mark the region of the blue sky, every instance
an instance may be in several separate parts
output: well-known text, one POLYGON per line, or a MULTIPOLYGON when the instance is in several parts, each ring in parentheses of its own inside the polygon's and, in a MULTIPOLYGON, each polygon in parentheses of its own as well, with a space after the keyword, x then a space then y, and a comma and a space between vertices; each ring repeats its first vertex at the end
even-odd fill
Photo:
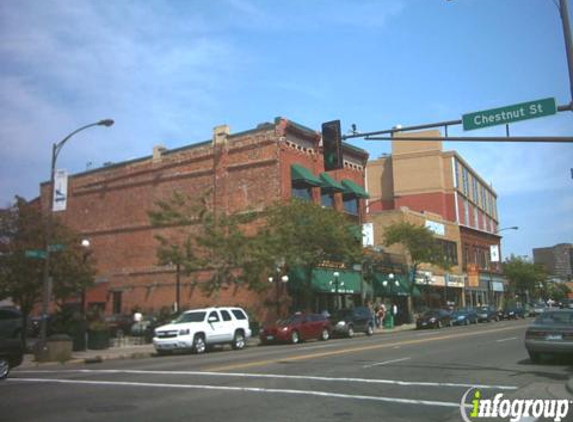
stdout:
MULTIPOLYGON (((112 128, 94 128, 77 135, 63 150, 57 166, 76 172, 114 162, 149 155, 157 143, 173 148, 209 139, 214 125, 229 123, 233 132, 246 130, 280 115, 318 130, 322 121, 341 119, 344 130, 354 122, 362 132, 461 118, 463 113, 555 96, 559 105, 571 102, 561 23, 554 0, 345 0, 292 0, 284 1, 202 0, 172 1, 3 0, 0 4, 0 204, 7 205, 16 193, 30 199, 38 195, 39 182, 48 179, 51 145, 78 127, 108 117, 117 121, 112 128)), ((445 149, 456 149, 485 180, 492 183, 498 194, 501 227, 518 225, 520 230, 504 232, 503 254, 531 255, 531 248, 573 241, 573 144, 473 144, 446 142, 445 149)), ((573 134, 573 112, 511 125, 513 135, 566 136, 573 134)), ((373 158, 389 151, 389 143, 357 140, 352 143, 368 150, 373 158)), ((503 127, 470 133, 485 136, 504 135, 503 127)), ((463 135, 461 129, 452 128, 450 134, 463 135)))

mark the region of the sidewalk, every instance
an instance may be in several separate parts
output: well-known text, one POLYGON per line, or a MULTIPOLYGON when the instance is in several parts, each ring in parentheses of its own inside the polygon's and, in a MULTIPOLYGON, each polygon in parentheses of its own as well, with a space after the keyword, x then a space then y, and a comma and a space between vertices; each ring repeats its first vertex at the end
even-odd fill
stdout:
MULTIPOLYGON (((89 350, 72 352, 72 358, 65 362, 35 362, 33 354, 26 354, 23 363, 17 368, 22 369, 27 369, 47 366, 100 363, 107 360, 134 359, 151 357, 156 354, 153 344, 146 344, 142 345, 127 345, 112 347, 102 350, 89 350)), ((374 335, 381 335, 388 334, 415 329, 415 324, 406 324, 389 329, 376 329, 374 335)), ((259 341, 258 337, 251 337, 246 344, 250 347, 255 347, 259 345, 259 341)))

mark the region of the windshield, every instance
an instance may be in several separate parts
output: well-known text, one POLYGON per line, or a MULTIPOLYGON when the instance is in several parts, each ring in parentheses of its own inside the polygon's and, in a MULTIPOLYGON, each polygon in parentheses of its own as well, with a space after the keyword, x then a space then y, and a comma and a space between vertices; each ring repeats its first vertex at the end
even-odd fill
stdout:
POLYGON ((205 318, 206 312, 188 312, 190 313, 185 313, 179 316, 174 322, 176 324, 194 322, 203 322, 205 318))
POLYGON ((535 320, 535 324, 550 325, 564 325, 573 326, 573 312, 545 312, 535 320))
POLYGON ((292 324, 301 322, 303 317, 301 316, 303 315, 294 315, 287 318, 283 319, 277 321, 277 325, 282 326, 284 326, 292 324))

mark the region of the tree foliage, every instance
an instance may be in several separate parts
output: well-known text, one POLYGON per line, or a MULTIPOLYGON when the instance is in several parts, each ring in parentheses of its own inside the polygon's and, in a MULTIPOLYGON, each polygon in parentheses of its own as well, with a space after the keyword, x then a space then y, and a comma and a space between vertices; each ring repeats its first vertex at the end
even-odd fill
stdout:
MULTIPOLYGON (((26 320, 34 307, 42 301, 43 291, 43 276, 44 260, 26 257, 26 251, 35 250, 45 250, 45 228, 39 207, 26 201, 22 198, 16 197, 15 202, 8 208, 0 211, 0 299, 9 298, 19 306, 26 320)), ((61 249, 51 253, 49 273, 53 281, 53 298, 60 304, 70 297, 79 295, 81 290, 92 285, 95 272, 91 262, 83 249, 78 235, 55 220, 53 225, 52 244, 61 245, 61 249)))
POLYGON ((206 293, 211 294, 218 291, 222 286, 232 284, 245 284, 250 288, 255 288, 258 281, 245 276, 249 273, 240 269, 248 268, 251 241, 243 229, 244 224, 254 219, 253 214, 249 212, 235 215, 216 214, 210 209, 208 200, 210 191, 197 198, 194 198, 175 192, 169 201, 157 201, 155 210, 148 213, 151 223, 154 227, 165 230, 154 236, 159 243, 157 251, 158 262, 162 265, 179 265, 187 276, 196 276, 201 270, 206 278, 199 285, 206 293))
POLYGON ((404 221, 399 221, 386 227, 384 234, 384 242, 385 246, 390 246, 396 244, 402 245, 410 263, 413 268, 417 268, 422 263, 432 264, 447 269, 452 266, 445 259, 441 246, 436 239, 432 231, 423 226, 404 221))
POLYGON ((291 267, 301 267, 310 271, 324 260, 333 260, 344 262, 360 259, 360 243, 355 234, 356 230, 341 213, 303 201, 279 202, 259 213, 249 212, 226 215, 222 213, 215 215, 209 206, 209 192, 198 198, 190 198, 176 192, 169 201, 158 202, 155 209, 149 215, 152 225, 162 231, 155 236, 159 243, 157 254, 160 265, 179 264, 186 274, 192 276, 201 272, 206 279, 198 284, 208 293, 216 292, 226 283, 244 284, 251 289, 258 290, 267 287, 265 281, 270 274, 274 274, 279 263, 285 270, 291 267))
POLYGON ((545 280, 547 275, 542 266, 538 265, 526 260, 518 256, 512 255, 503 262, 503 272, 509 282, 510 290, 515 293, 523 295, 527 292, 533 293, 545 280))

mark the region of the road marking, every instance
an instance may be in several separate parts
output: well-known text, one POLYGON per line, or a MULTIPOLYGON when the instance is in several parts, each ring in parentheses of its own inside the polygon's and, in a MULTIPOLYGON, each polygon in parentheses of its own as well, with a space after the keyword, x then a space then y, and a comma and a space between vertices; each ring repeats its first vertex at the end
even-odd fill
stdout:
POLYGON ((139 370, 107 370, 73 369, 71 370, 22 370, 14 371, 13 374, 40 373, 75 373, 98 374, 126 374, 149 375, 190 375, 220 377, 257 378, 284 379, 335 382, 349 382, 373 384, 387 384, 405 386, 451 387, 475 388, 486 389, 515 390, 519 387, 513 386, 491 385, 487 385, 460 383, 446 383, 407 381, 382 379, 329 377, 315 376, 274 374, 222 372, 182 371, 139 370))
POLYGON ((516 340, 518 338, 516 337, 512 337, 508 338, 496 340, 496 342, 500 343, 503 342, 512 340, 516 340))
POLYGON ((281 362, 288 362, 313 359, 364 351, 381 349, 407 345, 418 344, 450 339, 468 337, 499 332, 514 330, 518 329, 523 330, 524 326, 511 326, 507 327, 475 332, 475 331, 443 336, 410 340, 406 340, 397 342, 358 347, 352 347, 339 350, 286 357, 278 359, 269 359, 251 362, 214 367, 204 368, 208 371, 223 371, 275 364, 281 362))
MULTIPOLYGON (((176 384, 131 382, 109 381, 73 380, 61 379, 23 378, 10 378, 8 382, 22 382, 51 383, 81 385, 108 386, 131 387, 169 388, 178 389, 196 389, 226 391, 245 392, 268 393, 298 395, 315 396, 331 398, 378 401, 382 402, 406 404, 460 408, 460 402, 445 402, 399 398, 357 395, 341 394, 322 391, 315 391, 284 389, 271 389, 252 387, 240 387, 213 385, 194 385, 176 384)), ((471 408, 471 405, 465 404, 466 407, 471 408)))
POLYGON ((382 362, 363 366, 364 368, 368 368, 376 366, 381 366, 393 363, 395 363, 410 360, 412 359, 409 357, 407 357, 405 358, 390 360, 382 362))

